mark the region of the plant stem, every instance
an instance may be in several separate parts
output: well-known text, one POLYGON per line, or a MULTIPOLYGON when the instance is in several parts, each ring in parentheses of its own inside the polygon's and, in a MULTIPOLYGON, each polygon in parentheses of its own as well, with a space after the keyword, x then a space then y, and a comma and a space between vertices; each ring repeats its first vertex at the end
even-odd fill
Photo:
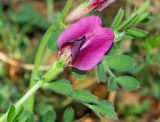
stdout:
MULTIPOLYGON (((42 81, 38 81, 25 95, 15 104, 15 108, 17 112, 21 106, 25 103, 28 98, 32 95, 41 87, 43 82, 42 81)), ((0 121, 1 122, 5 122, 7 119, 7 113, 9 112, 5 113, 5 114, 1 116, 0 121)))
POLYGON ((53 20, 52 16, 53 17, 54 8, 53 3, 54 5, 53 0, 46 0, 47 10, 48 16, 48 20, 52 22, 52 18, 53 20))
POLYGON ((115 78, 116 78, 115 74, 112 72, 108 66, 107 64, 106 66, 106 64, 102 62, 105 67, 106 70, 109 75, 115 78))
MULTIPOLYGON (((24 104, 29 98, 35 94, 35 92, 49 81, 55 79, 57 76, 58 75, 62 72, 63 72, 64 68, 65 68, 66 64, 65 60, 61 59, 61 60, 56 61, 52 66, 43 76, 38 82, 34 84, 32 88, 30 88, 30 89, 19 101, 15 104, 15 108, 16 112, 19 111, 20 107, 24 105, 24 104)), ((2 116, 0 118, 0 122, 5 122, 7 118, 7 113, 9 112, 7 112, 2 116)))
POLYGON ((107 67, 107 72, 108 72, 110 76, 115 77, 116 77, 113 72, 112 72, 108 66, 107 67))
POLYGON ((39 81, 25 94, 15 105, 15 107, 19 109, 19 107, 25 103, 26 100, 27 102, 27 99, 31 96, 42 86, 43 82, 44 81, 39 81))
POLYGON ((65 6, 59 19, 58 18, 58 23, 63 23, 63 21, 65 17, 69 11, 72 5, 73 1, 74 0, 67 0, 67 2, 65 6))
MULTIPOLYGON (((55 31, 63 21, 71 6, 73 2, 73 0, 67 0, 67 2, 64 8, 60 17, 55 24, 52 25, 45 34, 40 43, 38 50, 36 54, 34 65, 34 66, 31 76, 30 83, 29 87, 31 88, 36 82, 35 78, 38 74, 38 70, 39 70, 40 63, 42 56, 44 50, 47 42, 49 38, 53 31, 55 31)), ((32 95, 28 101, 27 105, 29 106, 27 107, 29 111, 32 111, 33 109, 34 99, 34 95, 32 95)))
MULTIPOLYGON (((117 92, 116 91, 114 92, 110 92, 108 96, 108 100, 112 102, 113 103, 114 103, 117 92)), ((107 64, 106 66, 106 64, 102 62, 104 65, 108 74, 112 77, 116 78, 116 75, 112 72, 108 66, 107 64)))
POLYGON ((64 108, 73 102, 73 99, 69 97, 67 98, 61 103, 61 107, 64 108))
MULTIPOLYGON (((42 55, 47 42, 51 34, 55 29, 56 31, 57 26, 56 25, 52 25, 45 34, 44 37, 43 37, 38 49, 38 50, 36 54, 35 63, 34 61, 34 66, 31 76, 30 83, 29 87, 31 88, 36 82, 35 78, 38 74, 38 72, 39 68, 42 55)), ((33 107, 34 99, 34 94, 33 97, 32 95, 28 101, 28 110, 32 111, 33 107)))

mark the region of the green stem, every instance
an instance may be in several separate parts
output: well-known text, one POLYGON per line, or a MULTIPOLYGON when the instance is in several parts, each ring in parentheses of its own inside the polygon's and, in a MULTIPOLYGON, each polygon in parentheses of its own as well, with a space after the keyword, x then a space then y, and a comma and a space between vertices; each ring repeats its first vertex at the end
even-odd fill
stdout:
MULTIPOLYGON (((64 67, 65 69, 66 64, 65 60, 59 60, 57 61, 53 64, 53 65, 43 76, 38 82, 34 84, 32 88, 30 88, 30 90, 18 101, 15 105, 16 112, 19 111, 20 107, 24 105, 24 104, 30 97, 34 95, 37 90, 47 83, 47 81, 49 81, 55 79, 62 71, 63 73, 64 67)), ((0 122, 5 122, 7 118, 7 111, 5 114, 0 117, 0 122)))
POLYGON ((109 75, 115 78, 116 78, 116 77, 113 72, 112 72, 108 66, 107 64, 106 66, 106 64, 102 62, 105 67, 106 70, 109 75))
POLYGON ((53 0, 46 0, 47 10, 48 16, 48 20, 51 21, 52 21, 53 14, 54 10, 53 3, 54 5, 53 0))
MULTIPOLYGON (((38 90, 42 85, 42 81, 37 82, 25 95, 15 104, 15 108, 17 112, 18 111, 22 105, 26 102, 26 100, 38 90)), ((7 116, 8 112, 6 113, 5 114, 1 116, 0 121, 1 122, 6 122, 7 118, 7 116)))
POLYGON ((64 108, 73 102, 73 99, 69 97, 67 98, 61 103, 61 107, 64 108))
MULTIPOLYGON (((47 42, 51 34, 55 29, 56 31, 57 25, 52 25, 45 34, 44 37, 43 37, 38 49, 38 50, 36 54, 35 63, 34 61, 34 66, 31 76, 30 83, 29 87, 31 88, 36 82, 35 78, 38 74, 39 67, 42 55, 47 42)), ((33 107, 34 99, 34 94, 33 97, 32 95, 28 101, 28 110, 32 111, 33 107)))
MULTIPOLYGON (((30 83, 29 87, 30 85, 30 89, 36 82, 35 78, 38 74, 38 70, 39 70, 40 63, 44 49, 49 38, 53 31, 55 31, 63 21, 71 6, 73 2, 73 0, 67 0, 67 2, 64 8, 60 17, 55 24, 51 26, 45 34, 41 41, 36 55, 34 64, 34 68, 31 75, 30 83)), ((28 101, 28 110, 32 111, 33 109, 34 99, 34 95, 32 95, 28 101)))
POLYGON ((15 107, 18 109, 21 108, 19 107, 25 103, 26 100, 27 102, 27 99, 31 96, 42 86, 43 82, 44 81, 38 81, 25 95, 16 103, 15 107))
POLYGON ((73 1, 74 0, 67 0, 67 2, 64 8, 60 17, 58 21, 58 23, 63 23, 63 21, 65 17, 69 11, 72 5, 73 1))
POLYGON ((112 72, 108 66, 107 67, 107 72, 108 72, 110 76, 115 77, 116 77, 113 72, 112 72))

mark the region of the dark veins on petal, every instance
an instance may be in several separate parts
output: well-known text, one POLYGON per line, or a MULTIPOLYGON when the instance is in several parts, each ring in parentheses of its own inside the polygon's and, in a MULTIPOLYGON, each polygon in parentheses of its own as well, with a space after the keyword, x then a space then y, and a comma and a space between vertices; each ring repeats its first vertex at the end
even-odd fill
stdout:
POLYGON ((64 44, 64 45, 61 49, 59 53, 59 56, 64 57, 66 60, 67 58, 68 63, 73 63, 75 61, 79 54, 81 48, 86 41, 86 37, 84 35, 83 37, 76 39, 72 42, 71 42, 64 44))
POLYGON ((72 51, 72 62, 74 62, 79 53, 80 49, 85 42, 86 40, 85 36, 82 37, 74 41, 74 43, 73 43, 71 51, 72 51))

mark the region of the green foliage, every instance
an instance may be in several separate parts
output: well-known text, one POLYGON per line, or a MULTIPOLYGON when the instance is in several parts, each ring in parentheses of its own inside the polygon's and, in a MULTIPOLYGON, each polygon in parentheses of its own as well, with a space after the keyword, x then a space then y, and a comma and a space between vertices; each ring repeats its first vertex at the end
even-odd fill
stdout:
POLYGON ((24 112, 24 107, 22 106, 15 116, 13 122, 15 122, 19 120, 23 114, 24 112))
POLYGON ((42 15, 42 14, 35 12, 33 8, 32 4, 28 4, 30 3, 26 4, 23 4, 21 7, 20 11, 18 13, 13 10, 10 10, 9 12, 9 16, 10 18, 14 23, 23 25, 22 28, 23 31, 29 33, 27 32, 31 32, 36 29, 34 28, 36 27, 46 29, 51 25, 48 20, 45 19, 42 15))
POLYGON ((124 9, 119 9, 119 10, 111 26, 112 29, 115 30, 116 30, 116 29, 120 24, 121 23, 124 16, 124 9))
POLYGON ((66 95, 70 95, 72 91, 72 89, 71 85, 68 80, 64 79, 60 80, 57 80, 50 83, 45 84, 44 88, 52 90, 58 93, 66 95))
POLYGON ((137 105, 133 104, 130 104, 126 105, 126 104, 121 102, 118 104, 118 108, 119 108, 121 113, 122 113, 123 116, 126 116, 128 121, 129 121, 132 116, 132 121, 136 121, 139 116, 146 112, 150 110, 150 106, 149 101, 142 101, 141 103, 137 105))
POLYGON ((96 104, 91 104, 93 105, 89 104, 86 104, 86 106, 87 106, 91 109, 101 118, 104 118, 102 117, 107 116, 113 119, 117 119, 117 115, 115 111, 114 112, 114 107, 112 103, 106 100, 101 100, 103 101, 100 101, 96 104))
POLYGON ((145 10, 149 8, 150 4, 150 1, 148 0, 141 6, 140 7, 136 12, 139 14, 143 14, 145 10))
POLYGON ((16 112, 15 107, 14 105, 11 105, 9 110, 8 113, 7 118, 7 122, 12 122, 14 118, 15 114, 15 110, 16 112))
POLYGON ((99 83, 100 82, 106 82, 107 78, 105 69, 104 68, 103 63, 99 63, 96 67, 96 71, 99 83))
POLYGON ((113 55, 111 56, 106 56, 104 60, 103 59, 103 63, 109 67, 110 68, 120 72, 131 71, 133 68, 133 60, 130 56, 124 55, 113 55))
POLYGON ((76 78, 81 79, 85 76, 86 72, 75 69, 72 69, 72 76, 74 76, 76 78))
POLYGON ((0 92, 0 104, 1 106, 4 101, 4 98, 2 94, 0 92))
POLYGON ((148 8, 150 3, 148 2, 150 1, 146 1, 143 5, 141 5, 139 9, 132 13, 131 16, 129 16, 123 23, 122 20, 124 17, 125 13, 123 9, 120 9, 115 18, 111 26, 111 27, 115 32, 115 38, 114 42, 119 42, 121 40, 126 39, 130 38, 128 39, 133 39, 135 37, 145 37, 147 34, 147 32, 137 28, 132 28, 132 26, 136 24, 144 21, 149 15, 149 13, 144 11, 146 11, 147 7, 148 8))
POLYGON ((140 22, 148 16, 145 16, 149 14, 145 13, 146 9, 148 8, 150 3, 148 2, 150 1, 146 1, 143 5, 141 5, 139 9, 137 11, 133 12, 131 16, 120 26, 119 26, 117 30, 123 30, 127 29, 133 25, 139 23, 140 22))
POLYGON ((27 111, 25 111, 23 115, 20 119, 19 121, 22 122, 35 122, 34 119, 34 113, 27 111))
POLYGON ((111 76, 110 78, 109 76, 108 87, 109 91, 117 91, 118 86, 117 85, 116 78, 111 76))
POLYGON ((48 48, 52 50, 51 51, 55 52, 55 50, 56 52, 58 48, 56 47, 58 47, 57 44, 58 37, 63 30, 64 29, 58 29, 57 31, 53 32, 51 36, 48 41, 48 48))
POLYGON ((55 122, 56 118, 56 114, 54 110, 48 110, 43 116, 43 122, 55 122))
POLYGON ((63 116, 63 121, 66 122, 72 122, 74 118, 74 110, 71 106, 70 108, 65 109, 63 116))
POLYGON ((134 90, 138 88, 140 86, 138 81, 134 78, 130 76, 121 76, 116 78, 117 83, 123 87, 124 88, 130 90, 134 90))
POLYGON ((17 111, 14 105, 11 105, 11 106, 8 112, 7 118, 7 122, 15 122, 20 121, 20 120, 22 116, 24 111, 24 107, 23 106, 18 110, 17 111))
POLYGON ((91 94, 92 93, 88 91, 83 89, 76 89, 75 91, 74 89, 71 95, 71 98, 79 102, 81 102, 84 103, 82 102, 89 103, 97 103, 98 102, 98 98, 95 96, 91 94))
POLYGON ((129 34, 135 37, 143 37, 147 36, 148 32, 145 31, 137 28, 132 28, 127 30, 127 34, 129 34))
POLYGON ((126 37, 126 33, 124 32, 115 32, 115 37, 114 41, 115 43, 121 41, 124 37, 125 35, 126 37))

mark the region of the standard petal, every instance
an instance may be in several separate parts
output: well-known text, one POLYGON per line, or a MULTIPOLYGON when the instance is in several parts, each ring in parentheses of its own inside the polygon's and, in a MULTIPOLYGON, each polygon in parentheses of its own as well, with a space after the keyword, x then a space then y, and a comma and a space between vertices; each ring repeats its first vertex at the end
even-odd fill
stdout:
POLYGON ((97 26, 101 26, 101 19, 97 16, 92 16, 94 15, 86 17, 85 17, 81 19, 74 24, 70 25, 66 30, 61 33, 58 39, 58 47, 60 48, 65 44, 69 42, 72 42, 76 40, 74 39, 82 38, 80 37, 87 35, 85 34, 89 33, 94 30, 97 26))
POLYGON ((110 29, 106 28, 98 27, 95 32, 94 36, 90 38, 90 39, 85 42, 87 43, 85 43, 80 51, 79 56, 78 54, 77 58, 73 64, 73 67, 75 67, 81 70, 89 70, 95 67, 97 63, 98 64, 101 61, 104 55, 111 47, 113 43, 114 39, 114 34, 110 29))

